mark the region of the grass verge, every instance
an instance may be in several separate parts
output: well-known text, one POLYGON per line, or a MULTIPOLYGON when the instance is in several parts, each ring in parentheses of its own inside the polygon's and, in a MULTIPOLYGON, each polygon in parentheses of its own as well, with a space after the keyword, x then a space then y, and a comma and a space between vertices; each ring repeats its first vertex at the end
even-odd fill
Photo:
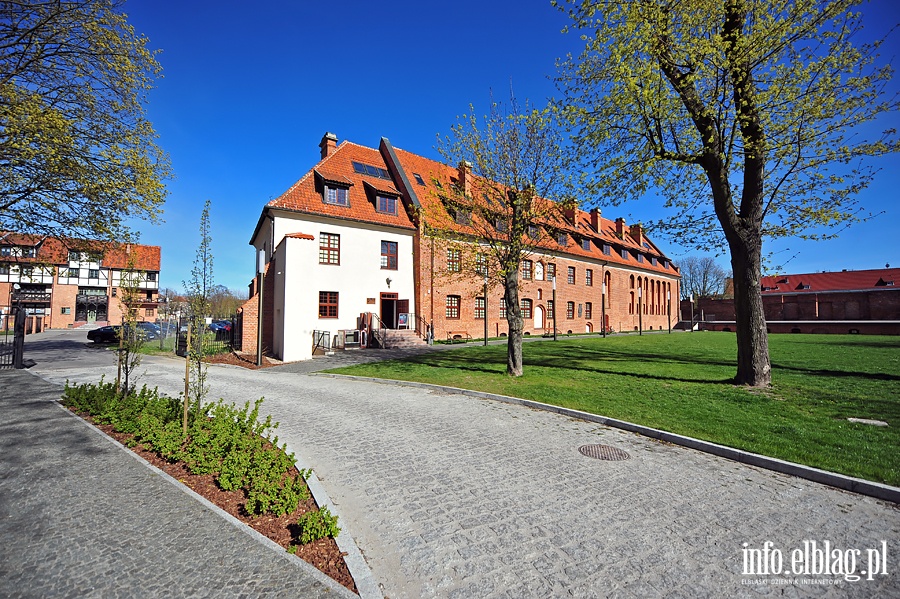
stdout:
POLYGON ((516 380, 505 375, 506 345, 474 346, 431 353, 408 359, 339 368, 328 372, 431 383, 507 395, 590 412, 860 478, 900 487, 900 338, 883 336, 833 335, 770 335, 770 351, 774 381, 771 390, 751 390, 731 384, 736 368, 736 342, 733 333, 706 333, 571 339, 523 344, 525 374, 516 380), (848 422, 849 417, 887 421, 887 427, 848 422))

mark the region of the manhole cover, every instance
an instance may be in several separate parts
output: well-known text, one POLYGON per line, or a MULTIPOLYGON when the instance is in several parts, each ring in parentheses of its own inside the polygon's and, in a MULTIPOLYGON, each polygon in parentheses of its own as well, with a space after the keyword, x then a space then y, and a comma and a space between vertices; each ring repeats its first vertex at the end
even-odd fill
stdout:
POLYGON ((579 447, 579 452, 585 456, 608 461, 616 461, 629 459, 630 455, 621 449, 601 444, 593 444, 579 447))

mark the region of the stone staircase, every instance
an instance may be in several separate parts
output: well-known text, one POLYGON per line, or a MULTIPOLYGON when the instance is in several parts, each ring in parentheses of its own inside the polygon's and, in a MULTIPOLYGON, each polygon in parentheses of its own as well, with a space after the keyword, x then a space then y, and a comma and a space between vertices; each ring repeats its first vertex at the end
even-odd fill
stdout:
POLYGON ((379 329, 379 335, 384 341, 384 345, 385 349, 392 349, 417 347, 426 345, 426 342, 417 334, 415 330, 401 329, 379 329))

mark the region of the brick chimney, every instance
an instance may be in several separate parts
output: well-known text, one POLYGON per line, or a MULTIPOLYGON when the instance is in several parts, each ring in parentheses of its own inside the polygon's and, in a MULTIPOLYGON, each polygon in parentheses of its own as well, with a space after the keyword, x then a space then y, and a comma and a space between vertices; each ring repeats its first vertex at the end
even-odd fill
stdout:
POLYGON ((330 132, 326 132, 319 145, 321 152, 321 159, 324 159, 333 153, 337 145, 337 139, 336 135, 330 132))
POLYGON ((458 166, 458 183, 460 188, 467 196, 471 194, 472 178, 473 180, 472 171, 472 164, 467 161, 462 161, 458 166))
POLYGON ((640 223, 636 223, 631 226, 630 231, 630 235, 635 242, 640 246, 643 246, 644 240, 642 225, 640 223))
POLYGON ((602 211, 598 208, 592 208, 590 211, 590 222, 592 227, 596 232, 600 232, 600 230, 602 219, 602 211))
POLYGON ((626 226, 625 218, 620 217, 615 220, 616 228, 616 235, 620 238, 624 239, 626 226))
POLYGON ((563 212, 564 217, 569 224, 574 226, 577 230, 577 209, 574 207, 566 207, 563 212))

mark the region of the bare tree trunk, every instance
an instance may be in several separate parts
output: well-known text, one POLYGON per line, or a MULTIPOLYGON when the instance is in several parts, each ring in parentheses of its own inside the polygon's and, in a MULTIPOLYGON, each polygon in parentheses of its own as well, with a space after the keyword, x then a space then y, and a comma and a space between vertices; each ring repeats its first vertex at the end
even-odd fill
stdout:
POLYGON ((508 328, 507 353, 507 375, 517 377, 523 375, 522 352, 522 339, 523 321, 519 304, 518 287, 518 264, 513 265, 506 265, 506 274, 504 282, 504 295, 506 303, 508 328))
POLYGON ((738 384, 759 387, 769 386, 771 379, 771 367, 769 358, 768 339, 761 287, 761 241, 758 237, 750 240, 739 238, 730 240, 731 258, 735 290, 734 294, 737 340, 737 374, 734 381, 738 384))

